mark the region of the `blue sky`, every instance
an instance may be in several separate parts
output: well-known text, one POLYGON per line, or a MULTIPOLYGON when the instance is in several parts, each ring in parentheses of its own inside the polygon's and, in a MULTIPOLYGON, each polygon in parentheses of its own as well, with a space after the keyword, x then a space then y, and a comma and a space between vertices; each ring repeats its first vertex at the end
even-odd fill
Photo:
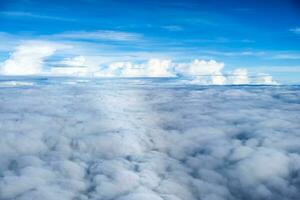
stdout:
POLYGON ((225 64, 228 71, 238 68, 246 68, 251 73, 267 73, 279 80, 290 82, 300 82, 300 3, 295 0, 277 0, 269 1, 265 0, 239 1, 233 0, 223 1, 213 0, 209 1, 173 0, 132 1, 124 0, 101 1, 89 0, 68 1, 64 0, 57 1, 33 0, 1 0, 0 5, 0 62, 7 59, 16 46, 27 40, 43 40, 76 46, 71 50, 59 51, 47 59, 50 63, 68 56, 99 56, 109 61, 120 60, 124 61, 133 60, 140 61, 155 57, 167 58, 180 62, 195 59, 212 59, 225 64))

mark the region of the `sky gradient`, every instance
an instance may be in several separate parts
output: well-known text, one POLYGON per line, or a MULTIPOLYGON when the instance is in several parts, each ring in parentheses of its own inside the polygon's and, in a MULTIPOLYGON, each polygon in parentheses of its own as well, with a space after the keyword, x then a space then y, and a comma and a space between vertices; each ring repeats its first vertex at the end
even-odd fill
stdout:
POLYGON ((151 59, 167 59, 173 62, 190 62, 195 59, 204 60, 213 60, 219 63, 224 63, 225 67, 222 74, 227 74, 239 68, 246 69, 250 75, 261 73, 270 74, 278 81, 282 83, 300 83, 300 4, 296 0, 250 1, 219 1, 215 0, 207 1, 173 1, 116 1, 102 1, 88 0, 68 1, 64 0, 56 1, 15 0, 7 1, 0 1, 0 63, 7 61, 20 45, 30 42, 41 42, 53 45, 55 43, 55 51, 39 60, 43 63, 43 67, 49 69, 54 66, 63 65, 70 61, 82 58, 93 66, 98 66, 113 62, 124 62, 141 63, 151 59))

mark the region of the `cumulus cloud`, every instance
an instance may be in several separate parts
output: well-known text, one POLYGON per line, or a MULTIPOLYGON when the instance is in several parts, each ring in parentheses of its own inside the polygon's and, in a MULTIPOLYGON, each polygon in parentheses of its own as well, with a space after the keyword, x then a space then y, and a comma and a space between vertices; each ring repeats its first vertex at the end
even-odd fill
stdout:
POLYGON ((130 77, 174 77, 175 75, 172 71, 172 64, 171 60, 154 59, 150 59, 150 60, 144 63, 139 64, 135 64, 131 62, 118 62, 110 63, 101 73, 101 71, 96 75, 101 76, 109 76, 130 77))
POLYGON ((248 77, 248 73, 247 69, 238 69, 234 70, 234 71, 231 76, 232 82, 232 84, 249 84, 250 82, 248 77))
POLYGON ((44 59, 54 54, 57 49, 65 48, 67 47, 53 43, 45 42, 33 42, 28 42, 21 45, 11 55, 1 66, 1 74, 6 75, 35 75, 58 76, 96 77, 175 77, 185 79, 194 84, 218 85, 233 84, 275 84, 271 76, 267 74, 255 76, 254 78, 250 78, 248 75, 247 69, 237 69, 230 73, 224 74, 224 63, 213 60, 200 60, 196 59, 189 62, 173 62, 169 59, 161 59, 153 58, 146 61, 140 62, 122 61, 105 63, 105 59, 95 56, 81 56, 67 57, 57 62, 51 64, 51 66, 45 67, 44 59))
POLYGON ((1 132, 0 149, 0 199, 11 200, 53 199, 108 200, 114 199, 125 200, 149 199, 154 200, 228 200, 261 200, 265 199, 280 200, 294 200, 300 196, 300 164, 299 105, 300 91, 298 86, 275 86, 271 87, 227 86, 216 87, 183 85, 172 80, 152 79, 101 79, 88 82, 79 82, 74 79, 61 79, 49 78, 43 82, 29 79, 34 85, 13 86, 0 85, 0 128, 1 132), (72 80, 78 83, 71 85, 64 83, 72 80))
POLYGON ((262 73, 258 73, 256 79, 255 77, 254 83, 259 84, 270 84, 268 85, 278 84, 274 79, 273 81, 273 77, 267 74, 262 73))
POLYGON ((176 71, 177 69, 178 73, 184 76, 191 76, 197 78, 194 80, 200 83, 213 84, 224 84, 225 82, 225 78, 226 77, 222 76, 222 72, 221 72, 224 67, 224 63, 219 63, 213 60, 206 61, 204 60, 197 60, 197 59, 189 63, 179 63, 176 67, 176 71))
POLYGON ((32 75, 39 74, 42 72, 43 64, 44 59, 49 56, 53 54, 56 49, 54 45, 46 43, 29 42, 21 45, 16 48, 15 52, 12 53, 9 59, 4 62, 1 67, 1 73, 5 75, 32 75))

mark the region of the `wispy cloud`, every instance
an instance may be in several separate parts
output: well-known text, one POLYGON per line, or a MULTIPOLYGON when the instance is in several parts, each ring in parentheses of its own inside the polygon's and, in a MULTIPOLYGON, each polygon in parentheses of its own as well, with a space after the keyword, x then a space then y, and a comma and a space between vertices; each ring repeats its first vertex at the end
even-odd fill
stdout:
POLYGON ((232 57, 249 56, 260 57, 264 59, 287 60, 299 60, 300 58, 300 53, 297 51, 257 51, 253 50, 235 51, 220 51, 208 50, 204 50, 206 51, 201 51, 201 53, 209 55, 220 56, 232 57))
POLYGON ((253 72, 258 72, 277 73, 296 73, 300 75, 300 65, 289 65, 275 66, 269 65, 271 66, 263 66, 251 67, 251 68, 253 72))
POLYGON ((210 55, 225 56, 231 56, 229 57, 234 56, 262 56, 266 55, 266 52, 262 51, 231 51, 233 52, 227 51, 215 51, 207 50, 209 51, 204 51, 202 52, 210 55))
POLYGON ((162 26, 163 29, 170 31, 175 31, 173 32, 179 31, 183 31, 184 30, 183 27, 176 25, 165 25, 167 26, 162 26))
POLYGON ((66 39, 85 40, 101 40, 120 41, 140 41, 144 38, 141 34, 135 33, 116 31, 108 30, 99 30, 95 31, 81 31, 67 32, 53 35, 51 36, 60 39, 66 39))
POLYGON ((17 36, 9 34, 4 32, 0 32, 0 52, 6 52, 14 49, 17 44, 18 46, 19 38, 17 36))
POLYGON ((290 29, 290 31, 296 34, 300 34, 300 27, 298 27, 290 29))
POLYGON ((274 56, 273 58, 276 59, 284 59, 295 60, 299 60, 300 58, 300 53, 282 53, 284 54, 279 54, 274 56))
POLYGON ((40 19, 51 20, 68 21, 76 21, 73 19, 68 18, 53 16, 47 15, 43 15, 30 12, 16 11, 2 11, 4 12, 0 12, 0 15, 8 17, 12 17, 33 18, 40 19))

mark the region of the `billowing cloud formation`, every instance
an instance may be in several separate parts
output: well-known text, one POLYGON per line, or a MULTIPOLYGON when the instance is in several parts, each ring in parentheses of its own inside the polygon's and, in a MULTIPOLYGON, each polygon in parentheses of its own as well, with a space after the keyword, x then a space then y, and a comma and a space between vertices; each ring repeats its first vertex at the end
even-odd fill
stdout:
POLYGON ((113 80, 109 79, 101 79, 97 82, 80 82, 76 79, 50 79, 39 85, 39 81, 33 86, 28 85, 11 87, 1 86, 0 95, 1 112, 0 117, 1 138, 0 143, 0 199, 11 200, 53 199, 108 200, 149 200, 241 200, 296 200, 300 195, 300 161, 299 108, 300 88, 296 86, 251 87, 243 86, 224 86, 220 87, 180 85, 156 79, 113 80))
POLYGON ((248 76, 248 71, 245 69, 237 69, 232 73, 232 77, 231 77, 233 85, 234 84, 249 84, 250 82, 248 76))
POLYGON ((26 43, 18 47, 16 51, 12 54, 10 58, 3 63, 0 72, 5 75, 35 75, 58 76, 96 77, 180 77, 189 79, 192 83, 201 84, 212 84, 216 85, 233 84, 275 84, 270 75, 266 74, 260 74, 259 78, 251 79, 248 77, 248 73, 246 69, 237 69, 231 73, 224 75, 223 73, 224 63, 218 62, 214 60, 200 60, 196 59, 190 62, 173 62, 168 59, 160 59, 154 58, 147 61, 137 63, 128 61, 104 63, 98 58, 87 56, 77 56, 69 58, 66 58, 45 69, 44 64, 44 60, 49 56, 53 54, 56 49, 65 48, 53 43, 32 42, 30 43, 26 43))
POLYGON ((206 61, 204 60, 195 60, 190 63, 179 63, 176 67, 177 71, 184 76, 189 76, 196 77, 194 81, 194 82, 198 82, 206 84, 216 84, 221 85, 225 83, 226 79, 222 74, 222 72, 221 72, 224 67, 224 63, 219 63, 213 60, 206 61))
POLYGON ((1 73, 5 75, 32 75, 39 74, 42 72, 43 64, 43 60, 47 57, 53 54, 56 49, 54 45, 50 45, 45 43, 41 43, 37 44, 35 42, 31 42, 18 46, 15 52, 11 54, 10 58, 3 63, 1 69, 1 73))
POLYGON ((276 83, 269 74, 259 74, 250 79, 247 69, 236 69, 231 73, 224 75, 222 71, 224 67, 224 63, 221 63, 214 60, 199 60, 197 59, 187 63, 175 63, 170 60, 155 59, 151 59, 147 62, 139 64, 135 64, 131 62, 115 62, 110 64, 103 69, 95 73, 94 75, 100 77, 106 76, 111 77, 181 77, 190 79, 192 83, 199 84, 211 84, 215 85, 236 84, 276 84, 276 83))
POLYGON ((136 64, 129 62, 115 62, 110 64, 105 68, 97 73, 96 76, 123 77, 174 77, 175 75, 171 70, 172 64, 171 60, 151 59, 150 60, 144 63, 140 64, 136 64))
POLYGON ((220 63, 213 60, 194 60, 188 63, 176 63, 166 59, 151 59, 146 62, 141 63, 123 62, 112 62, 99 68, 96 63, 98 62, 87 59, 83 56, 80 56, 65 60, 60 63, 66 66, 62 67, 53 67, 48 75, 61 75, 78 76, 85 77, 83 76, 102 77, 181 77, 190 78, 194 84, 212 84, 216 85, 233 84, 276 84, 276 83, 269 74, 260 74, 252 80, 248 77, 248 73, 246 69, 237 69, 233 72, 231 74, 223 75, 222 71, 224 67, 224 63, 220 63))

